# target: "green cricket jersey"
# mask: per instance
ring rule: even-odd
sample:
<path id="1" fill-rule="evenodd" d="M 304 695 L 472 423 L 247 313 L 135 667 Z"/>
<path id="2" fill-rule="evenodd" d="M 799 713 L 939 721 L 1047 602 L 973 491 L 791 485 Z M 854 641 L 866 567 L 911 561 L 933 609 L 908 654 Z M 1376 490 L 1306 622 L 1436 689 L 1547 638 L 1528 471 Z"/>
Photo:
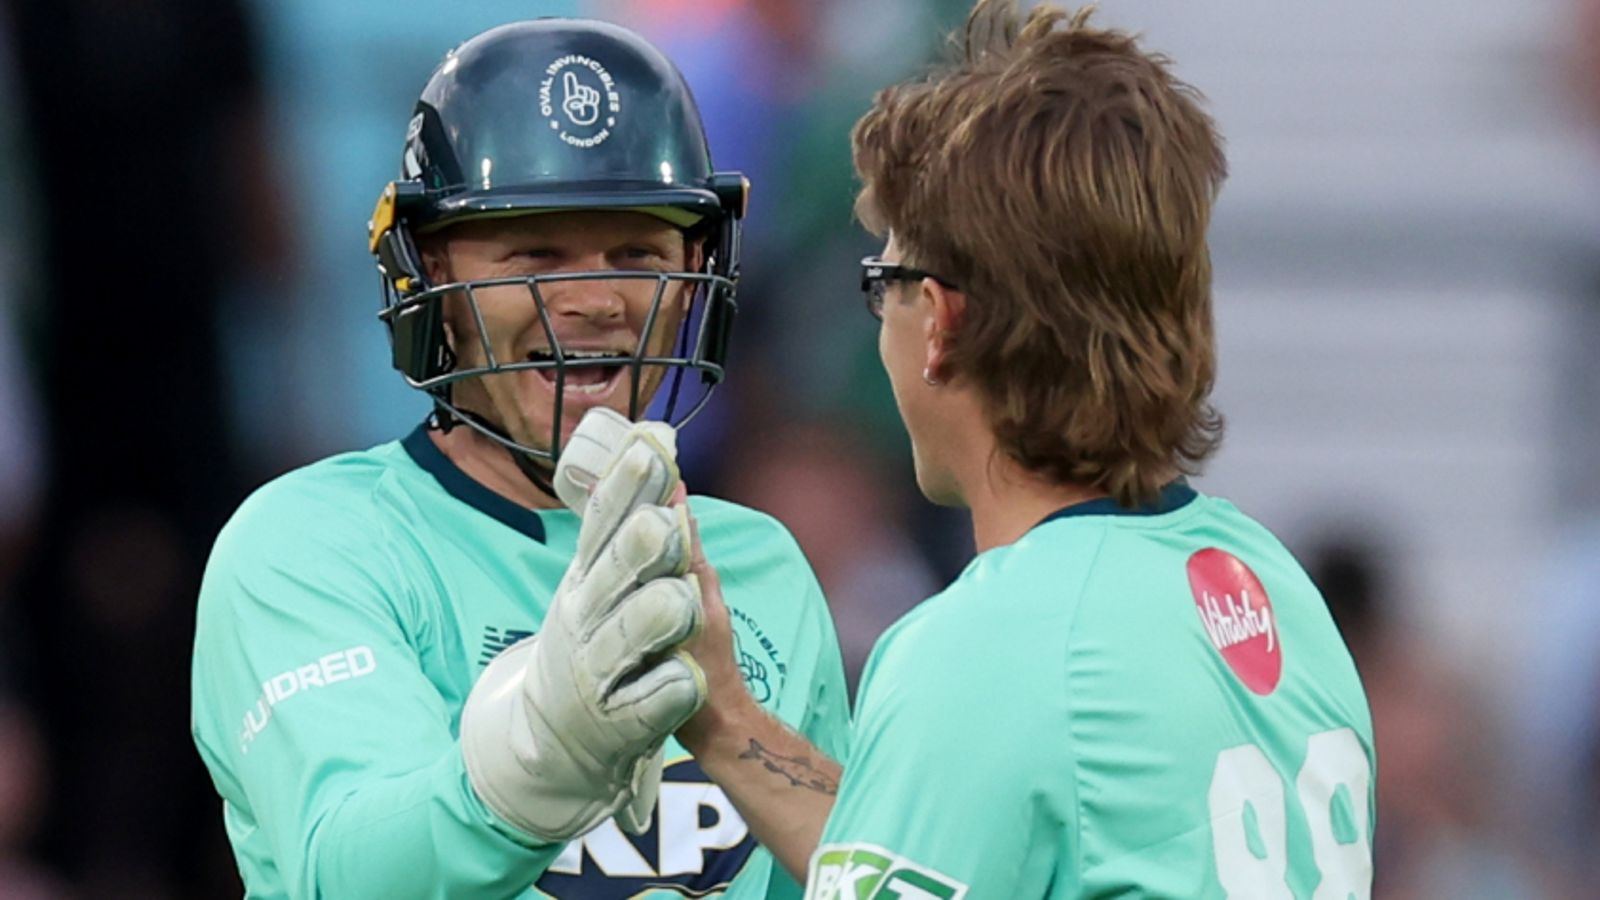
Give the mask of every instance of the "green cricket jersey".
<path id="1" fill-rule="evenodd" d="M 729 801 L 674 740 L 668 742 L 665 776 L 649 834 L 628 836 L 611 821 L 567 846 L 537 846 L 487 809 L 469 786 L 457 738 L 461 708 L 476 679 L 496 653 L 537 630 L 574 551 L 579 520 L 570 510 L 530 512 L 466 477 L 419 429 L 403 441 L 333 458 L 289 474 L 264 487 L 244 503 L 218 538 L 200 592 L 193 672 L 192 734 L 224 803 L 224 821 L 251 898 L 612 898 L 706 896 L 797 897 L 800 889 L 755 842 Z M 732 504 L 695 496 L 690 502 L 707 554 L 721 575 L 745 680 L 758 701 L 827 751 L 842 755 L 849 715 L 837 639 L 816 579 L 791 536 L 772 518 Z"/>
<path id="2" fill-rule="evenodd" d="M 1157 505 L 1131 512 L 1103 499 L 1063 509 L 1013 544 L 980 554 L 953 585 L 914 610 L 881 638 L 865 673 L 839 797 L 811 864 L 807 898 L 1230 898 L 1343 900 L 1370 897 L 1375 764 L 1369 711 L 1355 668 L 1317 589 L 1275 537 L 1224 500 L 1202 496 L 1180 482 L 1167 487 Z"/>

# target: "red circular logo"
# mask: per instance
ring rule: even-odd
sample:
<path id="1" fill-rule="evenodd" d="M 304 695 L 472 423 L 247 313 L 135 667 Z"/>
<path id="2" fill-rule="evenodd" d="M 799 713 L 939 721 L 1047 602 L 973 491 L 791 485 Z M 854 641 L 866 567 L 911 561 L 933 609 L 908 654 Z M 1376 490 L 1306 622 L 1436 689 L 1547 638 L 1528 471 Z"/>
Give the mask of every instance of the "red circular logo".
<path id="1" fill-rule="evenodd" d="M 1188 578 L 1203 627 L 1210 641 L 1243 684 L 1258 695 L 1268 695 L 1276 688 L 1282 672 L 1282 653 L 1272 607 L 1266 592 L 1252 570 L 1235 556 L 1217 548 L 1207 548 L 1192 554 L 1187 563 Z"/>

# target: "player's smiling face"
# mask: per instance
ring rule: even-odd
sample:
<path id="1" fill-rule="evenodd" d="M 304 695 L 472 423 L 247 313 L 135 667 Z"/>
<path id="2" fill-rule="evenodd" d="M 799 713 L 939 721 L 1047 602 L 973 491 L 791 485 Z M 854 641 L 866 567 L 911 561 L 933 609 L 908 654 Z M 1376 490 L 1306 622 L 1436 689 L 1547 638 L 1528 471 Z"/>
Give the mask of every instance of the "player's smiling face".
<path id="1" fill-rule="evenodd" d="M 648 272 L 694 271 L 699 253 L 678 228 L 652 216 L 635 212 L 577 211 L 469 221 L 452 226 L 430 244 L 426 256 L 432 283 L 612 270 Z M 592 356 L 630 357 L 637 351 L 659 286 L 653 279 L 555 281 L 538 285 L 555 339 L 568 360 Z M 454 294 L 446 299 L 446 326 L 461 369 L 487 365 L 486 344 L 498 362 L 550 360 L 554 351 L 530 289 L 524 283 L 474 289 L 482 328 L 463 294 Z M 453 388 L 456 404 L 500 427 L 516 442 L 543 450 L 550 445 L 555 412 L 556 376 L 554 368 L 492 374 L 460 382 Z M 621 365 L 566 368 L 562 397 L 562 438 L 565 442 L 586 410 L 602 405 L 627 414 L 633 387 L 633 370 Z M 649 356 L 665 356 L 671 349 L 691 298 L 693 284 L 673 280 L 668 283 L 644 352 Z M 643 368 L 639 408 L 646 406 L 665 374 L 660 367 Z"/>

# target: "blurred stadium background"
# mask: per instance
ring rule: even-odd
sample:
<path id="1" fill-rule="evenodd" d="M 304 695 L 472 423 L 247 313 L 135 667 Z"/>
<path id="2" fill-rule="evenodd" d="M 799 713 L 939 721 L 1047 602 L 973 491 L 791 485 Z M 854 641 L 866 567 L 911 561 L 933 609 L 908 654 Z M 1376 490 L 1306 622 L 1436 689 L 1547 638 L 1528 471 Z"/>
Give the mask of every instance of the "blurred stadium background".
<path id="1" fill-rule="evenodd" d="M 493 23 L 570 12 L 614 19 L 646 33 L 680 63 L 701 101 L 718 166 L 747 171 L 756 182 L 732 380 L 684 439 L 692 484 L 772 511 L 795 530 L 828 590 L 851 666 L 859 666 L 879 629 L 955 574 L 971 551 L 962 518 L 920 501 L 856 289 L 854 261 L 875 246 L 852 222 L 847 130 L 876 88 L 925 64 L 967 0 L 626 0 L 551 2 L 410 0 L 10 0 L 0 17 L 0 899 L 238 896 L 215 797 L 187 740 L 187 670 L 193 597 L 211 535 L 253 485 L 319 455 L 396 438 L 426 411 L 389 368 L 363 226 L 379 187 L 394 174 L 410 106 L 434 62 L 454 44 Z M 1228 140 L 1231 168 L 1213 231 L 1227 445 L 1199 486 L 1233 499 L 1279 532 L 1317 577 L 1346 630 L 1372 696 L 1380 753 L 1377 897 L 1527 898 L 1591 896 L 1600 841 L 1600 273 L 1600 3 L 1589 0 L 1226 3 L 1102 0 L 1101 22 L 1141 31 L 1205 92 Z"/>

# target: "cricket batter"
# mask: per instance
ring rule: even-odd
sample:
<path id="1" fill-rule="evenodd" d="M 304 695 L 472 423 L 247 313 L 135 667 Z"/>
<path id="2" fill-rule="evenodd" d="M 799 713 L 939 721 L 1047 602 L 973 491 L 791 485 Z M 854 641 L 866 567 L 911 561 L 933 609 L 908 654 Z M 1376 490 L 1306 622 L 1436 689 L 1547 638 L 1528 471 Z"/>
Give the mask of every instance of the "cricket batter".
<path id="1" fill-rule="evenodd" d="M 843 771 L 752 704 L 718 642 L 727 640 L 709 567 L 700 566 L 709 626 L 695 646 L 711 683 L 711 702 L 677 734 L 789 868 L 807 868 L 807 898 L 1191 898 L 1363 900 L 1371 895 L 1375 764 L 1369 710 L 1352 661 L 1316 588 L 1274 535 L 1224 500 L 1200 494 L 1185 481 L 1218 446 L 1222 421 L 1207 401 L 1216 369 L 1206 228 L 1226 168 L 1219 138 L 1195 91 L 1131 38 L 1045 4 L 1023 14 L 1013 0 L 979 0 L 948 68 L 883 91 L 852 133 L 862 220 L 888 239 L 881 257 L 862 262 L 869 311 L 881 320 L 879 350 L 912 443 L 918 483 L 929 500 L 970 510 L 978 553 L 957 580 L 885 632 L 866 667 Z"/>
<path id="2" fill-rule="evenodd" d="M 384 190 L 370 227 L 397 369 L 435 403 L 433 417 L 402 440 L 325 460 L 270 482 L 242 505 L 216 541 L 199 602 L 193 669 L 193 737 L 223 800 L 223 817 L 249 898 L 473 898 L 799 897 L 800 887 L 761 850 L 731 802 L 670 733 L 705 701 L 706 676 L 681 645 L 703 625 L 685 505 L 720 572 L 733 632 L 719 632 L 750 700 L 832 755 L 843 754 L 848 711 L 838 644 L 816 580 L 786 529 L 755 511 L 697 496 L 682 503 L 672 432 L 723 376 L 748 184 L 737 174 L 713 173 L 697 107 L 672 63 L 632 32 L 602 22 L 546 19 L 497 27 L 448 53 L 425 87 L 406 130 L 401 179 Z M 667 422 L 632 424 L 660 392 Z"/>

